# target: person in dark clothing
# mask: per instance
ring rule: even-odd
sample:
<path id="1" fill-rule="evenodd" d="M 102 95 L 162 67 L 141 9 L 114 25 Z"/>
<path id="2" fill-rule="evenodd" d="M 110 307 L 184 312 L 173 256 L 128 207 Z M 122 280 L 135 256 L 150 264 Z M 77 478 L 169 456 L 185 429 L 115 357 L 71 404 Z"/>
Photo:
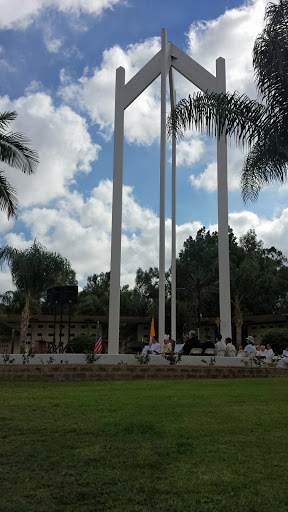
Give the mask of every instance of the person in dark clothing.
<path id="1" fill-rule="evenodd" d="M 189 355 L 191 350 L 194 348 L 202 348 L 200 340 L 197 338 L 196 333 L 195 331 L 190 331 L 188 340 L 186 341 L 181 351 L 183 355 Z"/>
<path id="2" fill-rule="evenodd" d="M 212 341 L 211 336 L 207 335 L 207 340 L 203 345 L 203 354 L 204 354 L 206 349 L 215 349 L 215 345 Z"/>

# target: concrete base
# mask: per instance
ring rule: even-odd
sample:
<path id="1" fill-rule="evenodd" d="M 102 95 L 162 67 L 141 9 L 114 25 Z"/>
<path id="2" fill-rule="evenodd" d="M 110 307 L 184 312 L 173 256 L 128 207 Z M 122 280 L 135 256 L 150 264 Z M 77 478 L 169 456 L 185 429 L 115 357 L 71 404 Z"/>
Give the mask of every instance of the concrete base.
<path id="1" fill-rule="evenodd" d="M 4 364 L 0 366 L 0 380 L 5 381 L 53 381 L 57 382 L 68 381 L 104 381 L 125 380 L 164 379 L 168 380 L 179 379 L 224 379 L 247 378 L 288 377 L 288 370 L 265 367 L 261 368 L 233 367 L 229 366 L 208 367 L 181 365 L 176 366 L 168 365 L 150 365 L 102 364 L 43 364 L 39 365 L 35 364 Z"/>
<path id="2" fill-rule="evenodd" d="M 50 364 L 82 364 L 86 363 L 85 356 L 84 354 L 67 354 L 35 354 L 34 357 L 29 356 L 29 365 Z M 124 363 L 126 364 L 139 366 L 139 363 L 133 354 L 123 354 L 115 355 L 103 354 L 95 364 L 102 364 L 100 365 L 112 364 L 116 365 Z M 182 356 L 181 362 L 176 365 L 181 366 L 185 365 L 192 366 L 202 366 L 207 367 L 211 361 L 211 356 Z M 225 366 L 242 367 L 246 365 L 242 361 L 244 360 L 248 361 L 248 358 L 226 357 L 215 357 L 215 366 Z M 160 356 L 151 356 L 149 364 L 145 366 L 156 365 L 164 365 L 169 366 L 169 362 L 164 357 Z M 12 354 L 10 358 L 14 360 L 13 364 L 23 364 L 23 354 Z M 3 355 L 0 355 L 0 364 L 3 363 Z M 250 365 L 251 360 L 249 360 L 249 365 Z"/>

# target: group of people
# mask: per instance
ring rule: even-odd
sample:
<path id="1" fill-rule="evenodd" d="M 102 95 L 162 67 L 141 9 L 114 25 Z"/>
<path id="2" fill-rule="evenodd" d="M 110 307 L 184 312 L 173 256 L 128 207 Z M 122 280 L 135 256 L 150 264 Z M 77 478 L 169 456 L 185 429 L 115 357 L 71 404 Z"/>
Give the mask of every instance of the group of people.
<path id="1" fill-rule="evenodd" d="M 237 353 L 236 347 L 234 346 L 230 337 L 227 337 L 224 341 L 221 334 L 217 334 L 215 343 L 212 341 L 211 336 L 207 336 L 205 344 L 198 339 L 195 331 L 190 331 L 189 334 L 184 336 L 184 343 L 181 352 L 185 355 L 190 355 L 192 349 L 201 349 L 201 352 L 199 351 L 198 355 L 204 355 L 206 351 L 215 350 L 215 355 L 222 356 L 235 356 Z"/>
<path id="2" fill-rule="evenodd" d="M 271 344 L 263 345 L 255 345 L 253 336 L 248 336 L 245 340 L 245 345 L 241 346 L 237 350 L 230 337 L 223 339 L 221 334 L 217 334 L 215 342 L 212 341 L 211 336 L 206 336 L 206 343 L 201 343 L 197 336 L 195 331 L 190 331 L 189 334 L 183 335 L 183 344 L 177 344 L 173 339 L 169 340 L 169 335 L 165 334 L 162 348 L 155 337 L 150 338 L 150 343 L 143 348 L 142 354 L 152 354 L 150 355 L 167 354 L 173 352 L 185 355 L 191 355 L 192 349 L 199 349 L 196 351 L 198 356 L 203 355 L 215 354 L 216 356 L 257 358 L 267 362 L 271 361 L 274 354 Z M 287 346 L 277 364 L 278 367 L 288 367 L 288 348 Z"/>

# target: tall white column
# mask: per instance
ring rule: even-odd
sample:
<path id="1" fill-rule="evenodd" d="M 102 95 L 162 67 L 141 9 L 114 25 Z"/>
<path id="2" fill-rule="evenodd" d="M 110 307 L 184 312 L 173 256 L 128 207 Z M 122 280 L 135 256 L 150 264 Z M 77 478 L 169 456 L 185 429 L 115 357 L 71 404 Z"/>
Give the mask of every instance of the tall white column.
<path id="1" fill-rule="evenodd" d="M 122 103 L 123 90 L 125 83 L 125 68 L 119 67 L 116 71 L 115 111 L 114 134 L 114 151 L 113 174 L 113 192 L 112 215 L 111 250 L 110 298 L 109 305 L 108 351 L 109 354 L 119 354 L 119 336 L 120 314 L 120 280 L 121 258 L 121 242 L 122 220 L 122 197 L 123 175 L 123 156 L 124 134 L 124 109 Z"/>
<path id="2" fill-rule="evenodd" d="M 171 335 L 172 339 L 176 341 L 176 137 L 174 133 L 172 135 L 172 227 L 172 236 L 171 259 Z M 175 90 L 172 91 L 173 96 L 173 100 L 174 106 L 176 103 L 176 94 Z"/>
<path id="3" fill-rule="evenodd" d="M 165 327 L 165 184 L 166 162 L 166 78 L 167 74 L 166 63 L 166 29 L 162 28 L 161 46 L 162 50 L 161 61 L 161 127 L 160 150 L 160 216 L 159 239 L 159 307 L 158 330 L 158 340 L 162 349 L 164 341 Z"/>
<path id="4" fill-rule="evenodd" d="M 218 247 L 219 269 L 219 291 L 220 313 L 220 331 L 223 337 L 231 337 L 231 309 L 230 286 L 229 244 L 228 225 L 228 194 L 227 171 L 227 142 L 225 136 L 221 136 L 217 141 L 217 171 L 218 193 Z M 221 57 L 216 60 L 216 82 L 217 92 L 226 92 L 225 60 Z"/>

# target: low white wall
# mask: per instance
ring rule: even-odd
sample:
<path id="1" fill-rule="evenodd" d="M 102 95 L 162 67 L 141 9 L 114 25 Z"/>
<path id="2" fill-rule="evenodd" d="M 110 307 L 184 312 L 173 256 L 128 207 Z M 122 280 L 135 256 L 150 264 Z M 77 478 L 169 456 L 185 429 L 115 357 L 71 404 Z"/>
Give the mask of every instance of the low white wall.
<path id="1" fill-rule="evenodd" d="M 35 354 L 34 357 L 29 356 L 29 364 L 81 364 L 86 363 L 85 356 L 84 354 Z M 102 354 L 96 364 L 120 364 L 124 363 L 128 364 L 139 365 L 139 363 L 133 354 L 124 354 L 114 355 Z M 181 362 L 177 364 L 186 365 L 208 366 L 211 360 L 211 357 L 203 356 L 182 356 Z M 215 366 L 244 366 L 242 358 L 232 357 L 216 357 L 216 362 Z M 159 355 L 151 356 L 149 364 L 152 365 L 168 365 L 169 363 L 165 358 Z M 13 364 L 23 364 L 23 356 L 20 354 L 12 354 L 10 359 L 14 359 Z M 0 354 L 0 364 L 3 364 L 3 355 Z M 247 358 L 243 358 L 243 360 L 248 360 Z M 203 362 L 204 359 L 207 363 Z"/>

